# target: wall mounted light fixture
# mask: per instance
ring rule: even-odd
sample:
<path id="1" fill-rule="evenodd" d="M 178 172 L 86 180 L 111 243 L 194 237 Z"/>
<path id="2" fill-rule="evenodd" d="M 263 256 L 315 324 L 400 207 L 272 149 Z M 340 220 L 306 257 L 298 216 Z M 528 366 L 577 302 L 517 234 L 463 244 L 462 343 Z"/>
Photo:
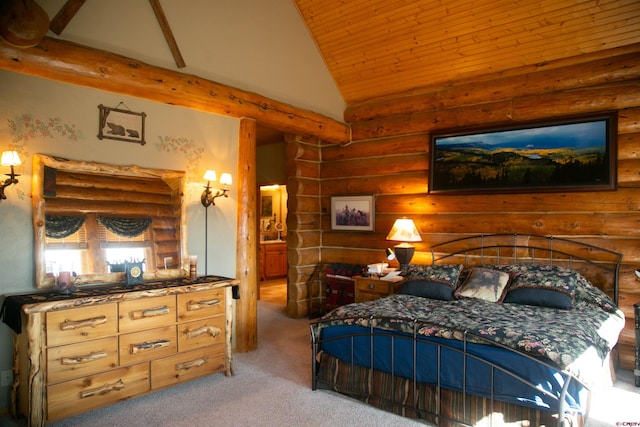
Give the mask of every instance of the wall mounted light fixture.
<path id="1" fill-rule="evenodd" d="M 212 189 L 211 182 L 216 182 L 216 172 L 212 170 L 207 170 L 204 175 L 204 179 L 208 182 L 201 196 L 201 202 L 205 209 L 205 276 L 208 275 L 208 207 L 211 205 L 215 205 L 215 199 L 218 197 L 228 197 L 227 193 L 232 183 L 232 176 L 228 173 L 222 173 L 220 177 L 220 183 L 222 187 L 221 189 Z"/>
<path id="2" fill-rule="evenodd" d="M 208 182 L 201 196 L 201 201 L 204 207 L 207 207 L 211 205 L 215 205 L 215 198 L 223 196 L 228 197 L 229 188 L 232 183 L 232 179 L 231 174 L 227 173 L 222 173 L 220 177 L 220 183 L 223 187 L 220 189 L 212 189 L 211 184 L 212 181 L 216 181 L 216 172 L 212 170 L 207 170 L 203 178 Z"/>
<path id="3" fill-rule="evenodd" d="M 386 240 L 397 241 L 402 242 L 394 246 L 394 252 L 403 273 L 406 273 L 408 265 L 412 258 L 416 248 L 409 243 L 422 241 L 420 234 L 412 220 L 407 218 L 401 218 L 396 220 L 391 230 L 387 235 Z"/>
<path id="4" fill-rule="evenodd" d="M 0 163 L 3 166 L 9 166 L 11 171 L 10 174 L 6 174 L 9 178 L 5 179 L 5 180 L 0 186 L 0 199 L 6 199 L 5 188 L 13 184 L 17 184 L 18 182 L 17 176 L 21 176 L 19 174 L 15 174 L 14 167 L 20 165 L 21 163 L 20 157 L 16 151 L 3 151 Z"/>

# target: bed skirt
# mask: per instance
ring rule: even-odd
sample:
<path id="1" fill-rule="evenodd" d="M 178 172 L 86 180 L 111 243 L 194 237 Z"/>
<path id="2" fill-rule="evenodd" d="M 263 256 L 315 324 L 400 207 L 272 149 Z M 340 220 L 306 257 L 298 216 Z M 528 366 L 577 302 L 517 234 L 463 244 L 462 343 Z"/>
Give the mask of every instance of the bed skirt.
<path id="1" fill-rule="evenodd" d="M 547 426 L 558 425 L 557 413 L 517 405 L 472 395 L 465 396 L 461 392 L 444 389 L 438 390 L 437 386 L 419 383 L 414 388 L 413 381 L 365 367 L 351 365 L 325 353 L 321 353 L 317 371 L 318 387 L 335 391 L 366 403 L 380 409 L 406 417 L 421 420 L 444 427 L 464 425 L 479 426 Z M 565 426 L 583 427 L 587 417 L 579 414 L 565 414 Z"/>

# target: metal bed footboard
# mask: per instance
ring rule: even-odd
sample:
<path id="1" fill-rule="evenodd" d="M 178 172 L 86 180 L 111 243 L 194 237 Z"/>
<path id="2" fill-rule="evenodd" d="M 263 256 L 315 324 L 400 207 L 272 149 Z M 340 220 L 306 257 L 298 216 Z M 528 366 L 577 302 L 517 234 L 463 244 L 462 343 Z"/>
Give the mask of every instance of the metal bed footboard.
<path id="1" fill-rule="evenodd" d="M 554 410 L 557 414 L 557 425 L 562 426 L 566 417 L 574 415 L 568 406 L 565 399 L 570 385 L 574 382 L 584 385 L 571 374 L 544 360 L 515 350 L 466 331 L 458 331 L 463 337 L 461 349 L 444 343 L 429 341 L 427 337 L 421 335 L 416 331 L 425 326 L 442 326 L 414 319 L 403 319 L 414 323 L 412 335 L 377 330 L 374 326 L 376 320 L 389 319 L 384 317 L 370 317 L 368 321 L 368 333 L 349 334 L 323 339 L 317 333 L 325 326 L 334 325 L 336 321 L 346 321 L 350 324 L 356 324 L 355 320 L 362 320 L 362 318 L 355 318 L 333 319 L 325 321 L 317 321 L 310 324 L 312 352 L 312 389 L 316 391 L 320 382 L 330 388 L 333 384 L 318 379 L 319 356 L 323 343 L 334 340 L 351 339 L 351 359 L 349 363 L 351 367 L 355 367 L 354 358 L 355 351 L 354 342 L 355 337 L 369 337 L 370 364 L 368 368 L 374 369 L 374 358 L 375 354 L 374 337 L 381 336 L 391 339 L 392 344 L 391 365 L 392 384 L 397 374 L 395 370 L 395 340 L 411 340 L 413 351 L 413 378 L 404 378 L 413 382 L 413 405 L 401 405 L 418 413 L 430 415 L 436 419 L 470 426 L 468 410 L 466 406 L 467 388 L 467 363 L 470 358 L 484 364 L 490 368 L 490 414 L 494 413 L 495 374 L 498 370 L 521 383 L 545 395 L 557 403 Z M 476 344 L 483 343 L 499 347 L 552 369 L 562 378 L 563 387 L 559 397 L 524 378 L 516 372 L 497 365 L 478 356 L 467 352 L 467 345 L 470 341 Z M 459 372 L 461 376 L 463 400 L 463 413 L 464 419 L 454 419 L 441 415 L 441 395 L 443 388 L 441 384 L 441 354 L 443 349 L 454 351 L 462 355 L 462 365 Z M 437 384 L 429 384 L 436 387 L 436 411 L 432 412 L 418 408 L 417 378 L 418 346 L 419 341 L 437 347 L 437 363 L 435 367 L 437 374 Z M 393 405 L 398 405 L 395 399 L 395 388 L 392 388 L 392 395 L 388 398 Z M 493 416 L 490 423 L 493 425 Z"/>

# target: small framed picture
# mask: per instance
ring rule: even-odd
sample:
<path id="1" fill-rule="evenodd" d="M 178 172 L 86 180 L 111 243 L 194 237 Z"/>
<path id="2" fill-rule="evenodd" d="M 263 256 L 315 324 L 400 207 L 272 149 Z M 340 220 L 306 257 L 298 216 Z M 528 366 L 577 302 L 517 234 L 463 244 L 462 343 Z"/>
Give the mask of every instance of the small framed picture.
<path id="1" fill-rule="evenodd" d="M 145 136 L 145 119 L 146 115 L 144 112 L 138 113 L 128 110 L 106 107 L 99 104 L 99 128 L 98 137 L 100 140 L 105 139 L 110 139 L 138 143 L 142 145 L 146 145 Z"/>
<path id="2" fill-rule="evenodd" d="M 330 209 L 331 219 L 331 230 L 358 231 L 375 231 L 375 207 L 373 195 L 349 195 L 347 196 L 332 196 Z"/>
<path id="3" fill-rule="evenodd" d="M 273 215 L 273 209 L 272 196 L 261 196 L 261 218 L 271 218 Z"/>

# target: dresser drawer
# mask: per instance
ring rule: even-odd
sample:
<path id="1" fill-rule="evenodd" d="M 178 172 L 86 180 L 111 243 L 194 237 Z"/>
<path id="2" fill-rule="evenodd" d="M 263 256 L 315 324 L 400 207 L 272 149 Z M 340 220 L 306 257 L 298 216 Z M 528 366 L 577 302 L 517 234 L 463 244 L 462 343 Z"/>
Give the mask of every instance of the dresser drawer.
<path id="1" fill-rule="evenodd" d="M 83 307 L 50 312 L 46 313 L 46 324 L 47 346 L 54 346 L 67 344 L 114 335 L 117 333 L 118 324 L 117 313 L 117 303 L 98 305 L 87 307 Z"/>
<path id="2" fill-rule="evenodd" d="M 224 344 L 199 349 L 152 361 L 151 364 L 151 385 L 152 389 L 157 389 L 173 385 L 203 376 L 225 371 L 225 357 L 226 349 Z"/>
<path id="3" fill-rule="evenodd" d="M 226 339 L 225 332 L 225 318 L 221 316 L 185 323 L 178 325 L 178 350 L 181 352 L 197 348 L 220 343 L 224 343 Z"/>
<path id="4" fill-rule="evenodd" d="M 148 364 L 140 364 L 124 368 L 120 368 L 107 372 L 53 385 L 47 387 L 48 405 L 48 421 L 53 421 L 71 416 L 112 403 L 123 400 L 148 391 L 150 388 Z"/>
<path id="5" fill-rule="evenodd" d="M 119 332 L 124 333 L 137 331 L 145 329 L 150 329 L 175 323 L 176 319 L 176 300 L 174 295 L 168 296 L 150 298 L 121 302 L 119 305 Z"/>
<path id="6" fill-rule="evenodd" d="M 50 384 L 68 380 L 107 370 L 118 366 L 118 341 L 116 337 L 112 337 L 55 347 L 51 347 L 47 349 L 47 382 Z"/>
<path id="7" fill-rule="evenodd" d="M 224 314 L 225 310 L 225 288 L 204 291 L 185 294 L 181 294 L 177 296 L 178 314 L 178 321 L 185 321 L 205 318 Z"/>
<path id="8" fill-rule="evenodd" d="M 119 339 L 120 359 L 120 365 L 124 365 L 132 363 L 136 363 L 153 359 L 158 357 L 162 357 L 176 353 L 177 349 L 176 326 L 172 325 L 167 327 L 121 335 Z"/>

